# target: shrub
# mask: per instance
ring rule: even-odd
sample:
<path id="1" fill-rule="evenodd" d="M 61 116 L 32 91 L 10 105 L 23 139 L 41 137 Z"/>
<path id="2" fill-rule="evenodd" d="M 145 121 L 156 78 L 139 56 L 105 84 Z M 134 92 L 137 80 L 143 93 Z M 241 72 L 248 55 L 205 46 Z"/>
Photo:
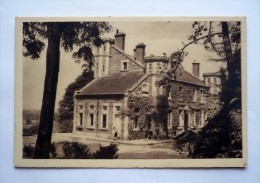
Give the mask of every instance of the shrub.
<path id="1" fill-rule="evenodd" d="M 118 155 L 116 154 L 118 150 L 119 150 L 117 145 L 115 144 L 111 144 L 108 146 L 100 146 L 100 150 L 96 151 L 97 152 L 93 154 L 93 158 L 96 159 L 117 159 L 118 157 Z"/>
<path id="2" fill-rule="evenodd" d="M 34 151 L 34 147 L 31 146 L 31 144 L 26 145 L 25 143 L 23 147 L 23 151 L 24 157 L 26 157 L 31 158 L 33 155 Z"/>
<path id="3" fill-rule="evenodd" d="M 38 133 L 39 124 L 37 123 L 38 124 L 31 125 L 28 127 L 24 127 L 23 130 L 23 136 L 28 136 L 37 135 Z"/>
<path id="4" fill-rule="evenodd" d="M 65 120 L 61 122 L 59 128 L 60 128 L 59 131 L 61 133 L 71 133 L 73 129 L 73 122 L 70 120 Z"/>
<path id="5" fill-rule="evenodd" d="M 91 152 L 90 154 L 90 149 L 87 145 L 76 142 L 65 142 L 62 147 L 65 157 L 65 159 L 88 159 L 92 157 Z"/>
<path id="6" fill-rule="evenodd" d="M 197 134 L 193 131 L 186 131 L 188 132 L 184 132 L 175 137 L 174 140 L 176 140 L 175 144 L 175 148 L 176 148 L 182 152 L 183 151 L 187 152 L 189 151 L 193 151 L 192 147 L 193 147 L 196 142 L 197 136 Z"/>

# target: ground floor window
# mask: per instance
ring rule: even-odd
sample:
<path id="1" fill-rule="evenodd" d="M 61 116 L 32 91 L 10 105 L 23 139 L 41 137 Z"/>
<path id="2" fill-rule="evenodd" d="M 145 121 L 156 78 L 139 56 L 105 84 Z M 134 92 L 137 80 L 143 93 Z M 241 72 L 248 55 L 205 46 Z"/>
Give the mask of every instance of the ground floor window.
<path id="1" fill-rule="evenodd" d="M 83 113 L 79 113 L 79 123 L 81 127 L 83 124 Z"/>
<path id="2" fill-rule="evenodd" d="M 89 116 L 89 126 L 92 127 L 94 126 L 94 114 L 92 112 Z"/>
<path id="3" fill-rule="evenodd" d="M 138 117 L 135 117 L 134 120 L 134 129 L 137 129 L 138 127 Z"/>
<path id="4" fill-rule="evenodd" d="M 103 114 L 102 117 L 102 128 L 107 128 L 107 114 Z"/>

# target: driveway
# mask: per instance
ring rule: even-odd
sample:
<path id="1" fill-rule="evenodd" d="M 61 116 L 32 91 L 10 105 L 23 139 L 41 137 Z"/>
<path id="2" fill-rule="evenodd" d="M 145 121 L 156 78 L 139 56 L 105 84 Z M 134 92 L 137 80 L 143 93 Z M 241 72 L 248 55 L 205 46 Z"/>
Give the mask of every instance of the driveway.
<path id="1" fill-rule="evenodd" d="M 62 146 L 63 142 L 67 141 L 71 141 L 83 143 L 88 145 L 94 153 L 101 146 L 106 146 L 112 143 L 117 143 L 119 151 L 118 152 L 118 159 L 183 159 L 187 157 L 180 154 L 174 150 L 173 144 L 171 140 L 142 140 L 120 141 L 116 141 L 105 139 L 96 139 L 98 138 L 91 139 L 87 137 L 78 136 L 74 134 L 64 134 L 54 133 L 52 139 L 52 141 L 56 143 L 58 156 L 62 157 L 63 155 Z M 23 144 L 28 144 L 35 145 L 36 140 L 36 136 L 23 136 Z"/>

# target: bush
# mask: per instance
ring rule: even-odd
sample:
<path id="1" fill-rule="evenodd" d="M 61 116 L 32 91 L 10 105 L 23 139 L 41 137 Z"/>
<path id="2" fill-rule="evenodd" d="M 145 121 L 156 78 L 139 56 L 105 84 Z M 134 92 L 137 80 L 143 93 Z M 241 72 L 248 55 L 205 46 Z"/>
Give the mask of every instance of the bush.
<path id="1" fill-rule="evenodd" d="M 24 144 L 23 149 L 23 153 L 24 157 L 30 158 L 33 157 L 34 149 L 35 148 L 30 145 L 32 144 L 25 145 L 27 144 Z"/>
<path id="2" fill-rule="evenodd" d="M 174 140 L 176 140 L 175 144 L 176 145 L 174 146 L 182 152 L 184 151 L 185 152 L 189 152 L 193 151 L 193 147 L 196 142 L 197 136 L 197 135 L 194 131 L 190 131 L 190 130 L 186 132 L 184 132 L 174 138 Z"/>
<path id="3" fill-rule="evenodd" d="M 71 133 L 73 130 L 73 122 L 70 120 L 65 120 L 61 122 L 59 128 L 60 128 L 59 131 L 61 133 Z"/>
<path id="4" fill-rule="evenodd" d="M 194 151 L 190 155 L 190 157 L 195 158 L 242 158 L 242 125 L 241 110 L 235 110 L 230 107 L 223 107 L 214 117 L 210 119 L 206 126 L 202 128 L 201 132 L 198 133 L 197 141 L 194 147 Z"/>
<path id="5" fill-rule="evenodd" d="M 36 124 L 25 127 L 23 127 L 23 136 L 28 136 L 37 135 L 38 133 L 39 124 L 38 123 Z"/>
<path id="6" fill-rule="evenodd" d="M 92 157 L 91 152 L 90 154 L 90 149 L 87 145 L 76 142 L 65 142 L 62 147 L 65 157 L 65 159 L 88 159 Z"/>
<path id="7" fill-rule="evenodd" d="M 100 146 L 100 150 L 96 151 L 97 152 L 93 154 L 93 158 L 96 159 L 117 159 L 118 157 L 118 155 L 116 154 L 118 150 L 119 150 L 117 145 L 115 144 L 111 144 L 108 146 Z"/>

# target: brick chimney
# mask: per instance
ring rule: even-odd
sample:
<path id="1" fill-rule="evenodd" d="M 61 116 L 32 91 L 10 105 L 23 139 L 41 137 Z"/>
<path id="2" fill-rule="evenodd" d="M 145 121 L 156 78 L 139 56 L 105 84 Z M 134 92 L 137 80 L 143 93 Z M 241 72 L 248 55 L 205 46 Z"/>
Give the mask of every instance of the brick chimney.
<path id="1" fill-rule="evenodd" d="M 192 74 L 198 78 L 199 78 L 200 74 L 199 72 L 200 68 L 200 63 L 192 63 Z"/>
<path id="2" fill-rule="evenodd" d="M 126 34 L 122 32 L 119 32 L 117 28 L 115 36 L 115 46 L 120 49 L 124 51 L 125 45 L 125 38 Z"/>
<path id="3" fill-rule="evenodd" d="M 135 51 L 136 49 L 135 54 L 135 56 L 137 61 L 144 62 L 145 54 L 145 49 L 146 45 L 142 43 L 137 44 L 139 45 L 136 45 Z"/>

